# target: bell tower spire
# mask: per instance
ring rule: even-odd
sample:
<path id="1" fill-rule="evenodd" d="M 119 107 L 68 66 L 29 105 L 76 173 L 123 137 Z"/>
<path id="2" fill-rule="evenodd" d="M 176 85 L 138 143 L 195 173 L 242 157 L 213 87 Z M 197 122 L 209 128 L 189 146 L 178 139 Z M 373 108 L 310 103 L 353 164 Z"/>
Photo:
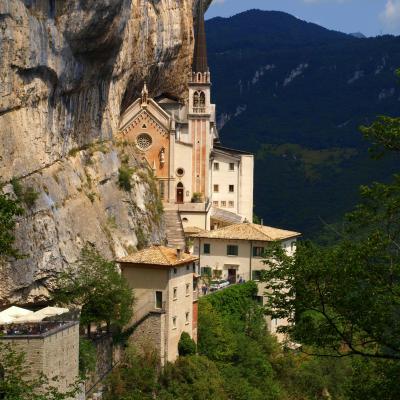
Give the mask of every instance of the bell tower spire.
<path id="1" fill-rule="evenodd" d="M 208 67 L 207 54 L 206 38 L 204 18 L 204 0 L 200 0 L 200 2 L 197 11 L 197 23 L 195 35 L 195 47 L 193 60 L 192 71 L 195 73 L 208 73 L 209 69 Z"/>

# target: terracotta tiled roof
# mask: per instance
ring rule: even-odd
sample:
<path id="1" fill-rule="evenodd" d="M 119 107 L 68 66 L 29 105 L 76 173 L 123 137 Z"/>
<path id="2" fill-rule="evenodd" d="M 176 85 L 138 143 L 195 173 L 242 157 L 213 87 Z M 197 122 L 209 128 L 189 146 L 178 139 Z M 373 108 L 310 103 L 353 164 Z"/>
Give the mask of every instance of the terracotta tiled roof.
<path id="1" fill-rule="evenodd" d="M 227 226 L 216 230 L 203 232 L 192 236 L 194 237 L 214 239 L 248 240 L 257 241 L 268 241 L 268 242 L 293 238 L 301 235 L 300 233 L 296 232 L 279 229 L 250 223 L 244 223 Z"/>
<path id="2" fill-rule="evenodd" d="M 187 226 L 189 227 L 184 227 L 184 233 L 187 234 L 197 234 L 201 233 L 206 232 L 205 230 L 194 226 Z"/>
<path id="3" fill-rule="evenodd" d="M 166 247 L 162 246 L 152 246 L 134 254 L 130 255 L 116 261 L 121 263 L 138 264 L 144 264 L 160 266 L 171 267 L 189 263 L 190 262 L 197 261 L 198 257 L 187 254 L 182 251 L 179 259 L 178 257 L 176 249 Z"/>

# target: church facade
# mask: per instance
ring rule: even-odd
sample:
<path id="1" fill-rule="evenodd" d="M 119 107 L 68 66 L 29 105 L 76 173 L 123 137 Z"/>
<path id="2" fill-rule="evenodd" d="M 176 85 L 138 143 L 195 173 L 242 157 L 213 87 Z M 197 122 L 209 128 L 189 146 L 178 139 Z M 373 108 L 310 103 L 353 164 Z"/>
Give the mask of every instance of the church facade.
<path id="1" fill-rule="evenodd" d="M 253 212 L 253 181 L 254 155 L 221 146 L 216 124 L 216 107 L 211 102 L 211 78 L 207 61 L 203 10 L 200 9 L 196 33 L 194 61 L 189 78 L 187 101 L 164 96 L 149 98 L 148 90 L 145 83 L 141 96 L 121 116 L 119 137 L 135 145 L 154 172 L 158 185 L 159 193 L 163 201 L 165 209 L 176 209 L 179 213 L 183 227 L 195 227 L 208 230 L 235 223 L 252 220 Z"/>

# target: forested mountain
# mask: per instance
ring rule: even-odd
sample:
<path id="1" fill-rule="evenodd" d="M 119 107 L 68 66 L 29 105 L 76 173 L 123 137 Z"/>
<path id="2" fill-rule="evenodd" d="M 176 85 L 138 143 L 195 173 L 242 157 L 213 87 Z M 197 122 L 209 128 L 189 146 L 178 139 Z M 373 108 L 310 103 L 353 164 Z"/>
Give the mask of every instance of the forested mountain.
<path id="1" fill-rule="evenodd" d="M 218 116 L 221 138 L 226 145 L 251 151 L 256 155 L 255 189 L 255 210 L 265 223 L 300 230 L 307 236 L 316 236 L 322 227 L 322 221 L 335 222 L 357 202 L 359 185 L 390 178 L 400 160 L 389 159 L 378 161 L 369 160 L 368 145 L 359 131 L 359 125 L 371 123 L 379 114 L 399 116 L 400 90 L 394 71 L 400 66 L 400 37 L 384 36 L 373 38 L 361 38 L 329 30 L 314 24 L 305 22 L 285 13 L 251 10 L 229 18 L 215 18 L 207 21 L 209 59 L 214 87 L 214 101 L 218 106 Z"/>

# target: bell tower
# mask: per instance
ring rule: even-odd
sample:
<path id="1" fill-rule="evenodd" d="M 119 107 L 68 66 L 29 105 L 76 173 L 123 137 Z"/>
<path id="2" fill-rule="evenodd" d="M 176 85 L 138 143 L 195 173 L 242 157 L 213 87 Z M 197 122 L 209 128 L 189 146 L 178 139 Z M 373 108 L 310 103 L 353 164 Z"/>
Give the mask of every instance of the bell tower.
<path id="1" fill-rule="evenodd" d="M 207 54 L 206 39 L 204 17 L 204 7 L 203 0 L 200 0 L 197 12 L 197 24 L 195 34 L 195 44 L 192 70 L 189 76 L 189 110 L 188 114 L 189 124 L 189 130 L 191 134 L 193 149 L 192 163 L 193 171 L 193 180 L 192 184 L 193 192 L 201 193 L 204 199 L 210 198 L 209 178 L 209 171 L 210 153 L 213 143 L 213 139 L 211 131 L 211 124 L 213 116 L 213 109 L 210 92 L 211 87 L 210 74 L 207 59 Z"/>

